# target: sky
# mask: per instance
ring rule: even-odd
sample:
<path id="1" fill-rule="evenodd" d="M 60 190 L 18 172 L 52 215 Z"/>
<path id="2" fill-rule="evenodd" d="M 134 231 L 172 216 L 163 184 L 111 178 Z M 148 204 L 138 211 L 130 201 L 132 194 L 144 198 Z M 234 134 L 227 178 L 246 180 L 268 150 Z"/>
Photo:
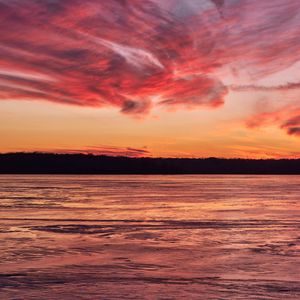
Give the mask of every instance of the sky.
<path id="1" fill-rule="evenodd" d="M 111 0 L 107 1 L 87 0 L 0 0 L 0 152 L 31 151 L 74 153 L 88 153 L 114 155 L 165 157 L 194 157 L 291 158 L 300 157 L 300 0 Z"/>

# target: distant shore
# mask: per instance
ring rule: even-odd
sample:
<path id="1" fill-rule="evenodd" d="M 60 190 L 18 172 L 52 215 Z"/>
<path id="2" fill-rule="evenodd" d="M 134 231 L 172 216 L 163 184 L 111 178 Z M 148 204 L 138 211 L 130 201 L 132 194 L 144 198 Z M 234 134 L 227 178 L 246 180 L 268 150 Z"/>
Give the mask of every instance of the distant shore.
<path id="1" fill-rule="evenodd" d="M 142 158 L 116 157 L 97 155 L 75 154 L 33 153 L 8 153 L 4 154 L 0 154 L 0 174 L 300 174 L 300 159 L 232 159 L 210 158 Z"/>

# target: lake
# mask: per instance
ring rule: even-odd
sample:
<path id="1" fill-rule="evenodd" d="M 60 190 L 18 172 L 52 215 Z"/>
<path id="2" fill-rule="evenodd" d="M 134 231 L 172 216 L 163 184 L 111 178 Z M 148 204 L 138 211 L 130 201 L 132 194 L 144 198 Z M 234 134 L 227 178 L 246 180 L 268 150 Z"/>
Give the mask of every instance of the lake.
<path id="1" fill-rule="evenodd" d="M 36 175 L 0 175 L 0 299 L 144 299 L 300 299 L 300 176 L 186 175 L 161 176 L 157 175 L 142 176 Z"/>

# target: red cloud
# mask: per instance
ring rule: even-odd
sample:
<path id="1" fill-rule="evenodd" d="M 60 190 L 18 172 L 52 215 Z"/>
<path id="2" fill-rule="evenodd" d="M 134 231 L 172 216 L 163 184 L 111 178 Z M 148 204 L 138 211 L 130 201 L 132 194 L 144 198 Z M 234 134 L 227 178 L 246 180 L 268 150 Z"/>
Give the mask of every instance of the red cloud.
<path id="1" fill-rule="evenodd" d="M 288 67 L 300 58 L 299 10 L 299 0 L 277 0 L 269 1 L 251 0 L 235 1 L 217 0 L 187 1 L 177 0 L 115 0 L 103 1 L 89 0 L 85 1 L 75 0 L 40 1 L 32 0 L 15 1 L 3 0 L 0 5 L 0 99 L 37 99 L 73 105 L 98 107 L 109 106 L 116 107 L 126 114 L 146 114 L 156 105 L 169 108 L 178 107 L 196 108 L 204 106 L 216 107 L 222 104 L 228 91 L 222 80 L 215 75 L 220 67 L 227 66 L 233 69 L 248 73 L 255 78 L 275 73 Z"/>
<path id="2" fill-rule="evenodd" d="M 295 135 L 300 137 L 300 110 L 297 115 L 285 121 L 281 126 L 282 128 L 287 130 L 287 133 L 291 135 Z"/>
<path id="3" fill-rule="evenodd" d="M 291 135 L 300 136 L 300 110 L 299 106 L 287 106 L 285 108 L 271 112 L 260 113 L 255 115 L 248 119 L 246 123 L 248 127 L 252 128 L 259 127 L 266 125 L 275 124 L 282 129 L 286 130 L 287 134 Z"/>

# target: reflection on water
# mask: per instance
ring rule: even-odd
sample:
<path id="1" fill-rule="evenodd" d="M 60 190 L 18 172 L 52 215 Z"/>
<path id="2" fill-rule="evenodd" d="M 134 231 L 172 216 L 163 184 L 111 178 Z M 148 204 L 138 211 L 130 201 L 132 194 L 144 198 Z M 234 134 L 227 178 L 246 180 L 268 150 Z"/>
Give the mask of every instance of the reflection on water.
<path id="1" fill-rule="evenodd" d="M 6 176 L 0 176 L 0 299 L 198 299 L 300 299 L 300 176 L 75 176 Z"/>

